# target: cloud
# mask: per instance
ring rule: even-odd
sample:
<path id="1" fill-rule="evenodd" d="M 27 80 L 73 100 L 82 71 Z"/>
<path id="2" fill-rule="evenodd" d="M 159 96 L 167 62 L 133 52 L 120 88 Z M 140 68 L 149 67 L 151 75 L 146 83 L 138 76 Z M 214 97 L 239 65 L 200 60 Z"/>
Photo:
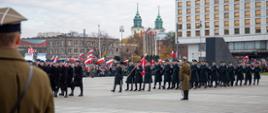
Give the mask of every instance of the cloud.
<path id="1" fill-rule="evenodd" d="M 154 21 L 157 15 L 157 6 L 160 5 L 161 9 L 161 15 L 164 21 L 164 27 L 168 30 L 174 30 L 175 26 L 175 1 L 169 0 L 103 0 L 81 0 L 77 1 L 71 0 L 8 0 L 2 0 L 0 3 L 0 7 L 12 7 L 20 12 L 28 18 L 28 21 L 23 23 L 23 37 L 31 37 L 35 36 L 39 32 L 63 32 L 76 31 L 81 32 L 85 28 L 89 34 L 92 32 L 97 32 L 97 25 L 100 24 L 101 26 L 101 30 L 106 32 L 117 39 L 120 35 L 119 30 L 119 26 L 123 25 L 125 29 L 124 35 L 127 36 L 131 34 L 131 29 L 130 29 L 133 24 L 133 19 L 135 15 L 136 11 L 136 3 L 139 3 L 139 7 L 143 22 L 143 27 L 154 27 Z"/>

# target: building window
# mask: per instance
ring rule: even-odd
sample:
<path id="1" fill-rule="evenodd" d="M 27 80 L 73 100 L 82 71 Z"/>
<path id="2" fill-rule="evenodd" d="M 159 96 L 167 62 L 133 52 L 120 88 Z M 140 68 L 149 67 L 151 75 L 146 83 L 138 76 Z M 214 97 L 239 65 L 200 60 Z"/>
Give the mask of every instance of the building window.
<path id="1" fill-rule="evenodd" d="M 256 17 L 260 17 L 261 15 L 261 9 L 259 9 L 255 11 L 255 15 Z"/>
<path id="2" fill-rule="evenodd" d="M 191 7 L 191 1 L 187 1 L 187 3 L 186 1 L 187 7 Z"/>
<path id="3" fill-rule="evenodd" d="M 78 49 L 74 49 L 74 53 L 78 53 Z"/>
<path id="4" fill-rule="evenodd" d="M 261 1 L 256 1 L 255 3 L 255 7 L 256 9 L 261 8 Z"/>
<path id="5" fill-rule="evenodd" d="M 198 21 L 199 23 L 200 19 L 200 15 L 196 15 L 195 17 L 196 21 Z"/>
<path id="6" fill-rule="evenodd" d="M 224 5 L 224 11 L 229 11 L 229 5 Z"/>
<path id="7" fill-rule="evenodd" d="M 208 21 L 209 21 L 210 17 L 208 13 L 206 16 L 205 14 L 205 20 Z"/>
<path id="8" fill-rule="evenodd" d="M 229 0 L 224 0 L 225 5 L 227 3 L 229 3 Z"/>
<path id="9" fill-rule="evenodd" d="M 250 19 L 245 19 L 245 26 L 250 26 Z"/>
<path id="10" fill-rule="evenodd" d="M 214 35 L 219 35 L 219 29 L 214 29 Z"/>
<path id="11" fill-rule="evenodd" d="M 68 52 L 69 54 L 72 53 L 72 49 L 68 49 Z"/>
<path id="12" fill-rule="evenodd" d="M 245 5 L 245 10 L 250 10 L 250 4 L 251 6 L 250 2 L 246 2 Z"/>
<path id="13" fill-rule="evenodd" d="M 198 29 L 196 32 L 196 36 L 200 36 L 200 31 Z"/>
<path id="14" fill-rule="evenodd" d="M 241 10 L 240 9 L 240 4 L 235 4 L 234 6 L 234 10 L 237 11 Z"/>
<path id="15" fill-rule="evenodd" d="M 249 34 L 250 32 L 250 28 L 245 28 L 245 34 Z"/>
<path id="16" fill-rule="evenodd" d="M 181 8 L 182 8 L 182 2 L 178 2 L 178 7 Z"/>
<path id="17" fill-rule="evenodd" d="M 178 32 L 178 37 L 182 37 L 182 32 Z"/>
<path id="18" fill-rule="evenodd" d="M 239 12 L 235 12 L 234 15 L 235 18 L 239 18 L 240 14 L 239 16 Z"/>
<path id="19" fill-rule="evenodd" d="M 224 21 L 224 27 L 229 27 L 229 21 Z"/>
<path id="20" fill-rule="evenodd" d="M 179 22 L 182 22 L 182 16 L 179 16 L 178 19 Z"/>
<path id="21" fill-rule="evenodd" d="M 214 27 L 218 28 L 219 26 L 219 22 L 217 21 L 214 22 Z"/>
<path id="22" fill-rule="evenodd" d="M 234 23 L 235 27 L 239 27 L 240 23 L 240 21 L 239 20 L 235 20 Z"/>
<path id="23" fill-rule="evenodd" d="M 182 24 L 178 24 L 178 28 L 179 30 L 182 29 Z"/>
<path id="24" fill-rule="evenodd" d="M 200 29 L 201 25 L 200 27 L 200 23 L 196 23 L 195 25 L 196 29 Z"/>
<path id="25" fill-rule="evenodd" d="M 257 26 L 255 30 L 256 33 L 261 33 L 261 27 L 259 26 Z"/>
<path id="26" fill-rule="evenodd" d="M 195 13 L 198 14 L 200 13 L 200 8 L 198 7 L 196 8 L 195 9 Z"/>
<path id="27" fill-rule="evenodd" d="M 266 32 L 268 32 L 268 26 L 266 26 Z"/>
<path id="28" fill-rule="evenodd" d="M 209 36 L 210 32 L 209 30 L 205 30 L 205 35 L 208 36 Z"/>
<path id="29" fill-rule="evenodd" d="M 192 21 L 191 20 L 191 16 L 188 16 L 186 17 L 188 22 Z"/>
<path id="30" fill-rule="evenodd" d="M 219 4 L 219 0 L 214 0 L 214 4 Z"/>
<path id="31" fill-rule="evenodd" d="M 227 13 L 224 13 L 224 18 L 227 19 L 229 18 L 229 13 L 225 12 Z"/>
<path id="32" fill-rule="evenodd" d="M 191 35 L 191 31 L 187 31 L 187 37 L 190 37 Z"/>
<path id="33" fill-rule="evenodd" d="M 235 5 L 236 4 L 240 2 L 240 0 L 234 0 Z"/>
<path id="34" fill-rule="evenodd" d="M 234 30 L 235 34 L 239 34 L 240 33 L 240 29 L 239 28 L 235 28 Z"/>
<path id="35" fill-rule="evenodd" d="M 229 30 L 227 29 L 224 30 L 224 35 L 229 35 Z"/>
<path id="36" fill-rule="evenodd" d="M 191 9 L 187 9 L 187 15 L 190 15 L 191 13 Z"/>
<path id="37" fill-rule="evenodd" d="M 209 22 L 205 22 L 205 28 L 209 28 L 210 26 L 209 25 L 210 23 Z"/>
<path id="38" fill-rule="evenodd" d="M 256 18 L 255 21 L 256 25 L 260 25 L 261 23 L 261 18 Z"/>
<path id="39" fill-rule="evenodd" d="M 182 15 L 182 9 L 179 9 L 178 11 L 178 15 Z"/>
<path id="40" fill-rule="evenodd" d="M 187 24 L 187 29 L 191 29 L 191 24 Z"/>

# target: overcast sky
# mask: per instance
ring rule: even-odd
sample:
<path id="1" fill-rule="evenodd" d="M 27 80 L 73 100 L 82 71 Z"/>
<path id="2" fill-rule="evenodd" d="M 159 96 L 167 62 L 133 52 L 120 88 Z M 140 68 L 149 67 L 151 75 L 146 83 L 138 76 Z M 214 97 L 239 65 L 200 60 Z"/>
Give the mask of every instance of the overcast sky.
<path id="1" fill-rule="evenodd" d="M 119 30 L 119 26 L 123 25 L 125 29 L 124 37 L 125 36 L 131 35 L 131 27 L 133 24 L 133 19 L 136 13 L 136 4 L 139 3 L 139 8 L 143 21 L 143 27 L 154 27 L 154 22 L 157 15 L 157 10 L 158 4 L 161 8 L 161 15 L 164 22 L 164 28 L 166 28 L 166 31 L 175 31 L 175 0 L 0 0 L 0 7 L 11 7 L 13 8 L 25 16 L 29 21 L 24 22 L 22 28 L 22 37 L 32 37 L 36 36 L 40 32 L 61 32 L 65 33 L 71 31 L 83 32 L 81 31 L 85 28 L 88 34 L 92 32 L 97 32 L 98 24 L 100 24 L 101 30 L 106 32 L 113 37 L 119 38 L 120 34 Z"/>

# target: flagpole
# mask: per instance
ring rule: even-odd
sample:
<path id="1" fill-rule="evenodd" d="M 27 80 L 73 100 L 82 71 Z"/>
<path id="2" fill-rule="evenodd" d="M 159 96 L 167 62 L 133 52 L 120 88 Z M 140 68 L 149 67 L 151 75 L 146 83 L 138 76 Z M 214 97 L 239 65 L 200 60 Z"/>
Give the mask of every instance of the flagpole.
<path id="1" fill-rule="evenodd" d="M 101 48 L 100 35 L 100 25 L 98 23 L 98 39 L 99 45 L 98 43 L 99 49 L 99 58 L 101 58 Z"/>

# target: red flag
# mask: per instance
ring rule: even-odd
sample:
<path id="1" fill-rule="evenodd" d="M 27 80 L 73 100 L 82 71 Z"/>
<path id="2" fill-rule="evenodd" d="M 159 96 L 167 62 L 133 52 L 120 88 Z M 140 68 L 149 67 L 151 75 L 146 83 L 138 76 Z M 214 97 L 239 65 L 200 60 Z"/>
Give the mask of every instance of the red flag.
<path id="1" fill-rule="evenodd" d="M 142 71 L 141 75 L 144 76 L 146 72 L 145 71 L 145 67 L 146 61 L 145 57 L 143 57 L 140 62 L 141 62 L 142 67 L 143 71 Z"/>
<path id="2" fill-rule="evenodd" d="M 176 53 L 172 50 L 171 54 L 169 55 L 173 58 L 176 58 Z"/>
<path id="3" fill-rule="evenodd" d="M 84 64 L 92 64 L 93 59 L 92 58 L 88 58 L 90 59 L 85 60 Z"/>
<path id="4" fill-rule="evenodd" d="M 150 63 L 152 64 L 150 65 L 155 65 L 155 61 L 152 59 Z"/>
<path id="5" fill-rule="evenodd" d="M 104 57 L 99 59 L 98 59 L 96 63 L 97 64 L 103 64 L 101 63 L 105 62 L 105 58 Z"/>

